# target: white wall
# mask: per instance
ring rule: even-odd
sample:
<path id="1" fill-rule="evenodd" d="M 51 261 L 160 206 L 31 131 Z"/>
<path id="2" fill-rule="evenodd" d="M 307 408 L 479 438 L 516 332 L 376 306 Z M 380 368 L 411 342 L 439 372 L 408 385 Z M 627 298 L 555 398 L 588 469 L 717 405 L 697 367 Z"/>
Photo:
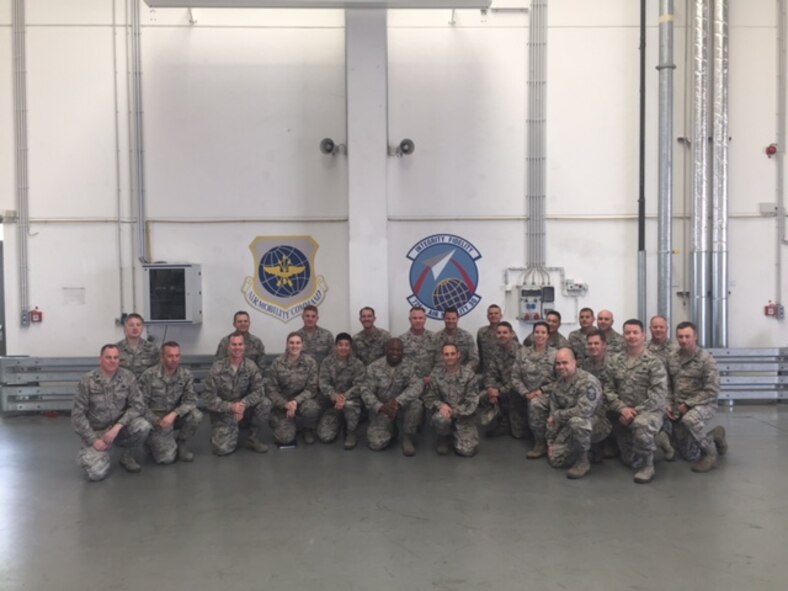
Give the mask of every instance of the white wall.
<path id="1" fill-rule="evenodd" d="M 357 330 L 356 311 L 347 309 L 347 159 L 320 155 L 316 146 L 323 136 L 345 141 L 344 17 L 342 11 L 193 10 L 194 26 L 183 9 L 149 9 L 141 4 L 146 181 L 152 259 L 203 264 L 204 324 L 194 327 L 170 327 L 166 337 L 181 340 L 190 352 L 211 353 L 236 309 L 249 308 L 240 293 L 243 280 L 254 268 L 248 245 L 258 235 L 311 234 L 319 244 L 317 272 L 325 277 L 330 289 L 321 309 L 321 323 L 333 331 Z M 9 354 L 93 355 L 100 343 L 121 337 L 114 319 L 141 306 L 138 264 L 132 244 L 133 215 L 129 189 L 126 30 L 112 27 L 112 4 L 101 0 L 61 3 L 27 0 L 27 53 L 31 235 L 29 239 L 31 304 L 45 310 L 44 324 L 20 328 L 15 224 L 5 224 L 6 321 Z M 451 11 L 396 11 L 389 14 L 389 144 L 410 136 L 417 144 L 413 156 L 390 159 L 387 177 L 389 266 L 390 328 L 397 333 L 407 329 L 408 249 L 428 234 L 447 232 L 465 237 L 479 249 L 481 305 L 462 321 L 470 329 L 484 323 L 485 306 L 498 301 L 513 318 L 514 300 L 504 287 L 504 269 L 525 263 L 525 122 L 528 18 L 526 14 L 459 11 L 450 26 Z M 637 314 L 638 6 L 629 0 L 550 2 L 548 50 L 548 265 L 564 267 L 568 276 L 590 284 L 588 297 L 560 302 L 566 318 L 573 315 L 577 306 L 611 307 L 619 321 Z M 731 5 L 730 230 L 730 342 L 732 346 L 786 345 L 787 325 L 762 317 L 762 306 L 774 296 L 774 220 L 757 216 L 758 203 L 774 200 L 774 162 L 763 156 L 763 148 L 774 140 L 775 18 L 772 0 L 754 0 Z M 0 209 L 15 209 L 10 0 L 0 0 L 0 130 Z M 657 6 L 649 13 L 647 171 L 649 314 L 656 312 L 656 266 Z M 687 291 L 685 209 L 686 155 L 677 143 L 675 157 L 674 291 Z M 689 135 L 684 106 L 685 75 L 684 3 L 677 3 L 675 136 Z M 282 349 L 284 336 L 296 326 L 253 312 L 253 328 L 274 352 Z M 682 299 L 674 299 L 674 322 L 689 317 Z M 125 24 L 124 2 L 115 0 L 117 24 Z M 74 301 L 74 288 L 84 289 L 84 304 Z M 497 5 L 520 6 L 527 2 L 506 1 Z M 788 272 L 781 286 L 788 295 Z"/>

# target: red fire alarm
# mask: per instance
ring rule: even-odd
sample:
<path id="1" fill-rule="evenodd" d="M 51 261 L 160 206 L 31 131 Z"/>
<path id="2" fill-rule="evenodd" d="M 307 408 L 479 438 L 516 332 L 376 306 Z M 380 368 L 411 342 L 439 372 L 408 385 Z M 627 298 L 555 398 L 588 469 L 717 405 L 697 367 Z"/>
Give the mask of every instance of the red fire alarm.
<path id="1" fill-rule="evenodd" d="M 778 305 L 773 302 L 769 300 L 768 304 L 764 306 L 764 315 L 768 317 L 776 317 L 777 315 Z"/>
<path id="2" fill-rule="evenodd" d="M 770 158 L 776 154 L 778 150 L 777 143 L 773 143 L 771 144 L 765 148 L 765 154 Z"/>
<path id="3" fill-rule="evenodd" d="M 43 311 L 39 310 L 36 306 L 32 311 L 29 312 L 30 320 L 31 323 L 41 323 L 43 320 Z"/>

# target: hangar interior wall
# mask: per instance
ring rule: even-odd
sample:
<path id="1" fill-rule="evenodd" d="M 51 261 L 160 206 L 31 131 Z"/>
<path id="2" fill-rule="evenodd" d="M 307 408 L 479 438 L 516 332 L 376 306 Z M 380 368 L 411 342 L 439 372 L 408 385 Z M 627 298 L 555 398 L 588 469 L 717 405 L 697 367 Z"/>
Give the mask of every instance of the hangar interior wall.
<path id="1" fill-rule="evenodd" d="M 210 353 L 230 328 L 232 312 L 248 308 L 240 288 L 256 266 L 248 247 L 257 235 L 312 235 L 317 242 L 316 269 L 330 288 L 321 307 L 321 324 L 335 332 L 359 328 L 348 302 L 348 157 L 321 155 L 317 143 L 326 136 L 343 143 L 346 137 L 345 20 L 343 11 L 151 9 L 141 2 L 146 186 L 151 260 L 202 263 L 204 324 L 168 327 L 165 337 L 180 340 L 189 353 Z M 120 339 L 119 314 L 141 308 L 141 279 L 133 237 L 134 210 L 130 193 L 128 67 L 126 2 L 93 0 L 64 3 L 28 0 L 26 37 L 30 194 L 29 271 L 31 304 L 45 311 L 43 324 L 20 326 L 16 224 L 4 222 L 7 353 L 39 355 L 93 355 L 101 343 Z M 389 307 L 378 314 L 395 334 L 407 329 L 409 249 L 427 235 L 444 232 L 460 235 L 478 247 L 480 305 L 461 321 L 470 330 L 484 324 L 487 304 L 504 303 L 506 318 L 514 318 L 515 301 L 504 285 L 505 270 L 525 263 L 525 140 L 528 15 L 522 12 L 456 11 L 438 10 L 388 13 L 388 124 L 390 144 L 408 136 L 417 143 L 414 155 L 387 160 L 386 193 L 389 283 L 376 288 L 388 293 Z M 619 323 L 637 314 L 638 5 L 628 0 L 557 0 L 550 2 L 548 43 L 547 262 L 591 287 L 586 297 L 561 303 L 568 332 L 578 305 L 612 309 Z M 763 307 L 775 294 L 775 219 L 760 216 L 758 203 L 774 201 L 774 164 L 762 151 L 775 138 L 776 20 L 773 0 L 731 3 L 730 52 L 730 346 L 786 345 L 786 323 L 763 317 Z M 0 197 L 0 210 L 16 210 L 11 0 L 0 0 Z M 649 315 L 656 312 L 657 7 L 653 6 L 648 29 L 647 227 Z M 676 143 L 674 179 L 674 294 L 689 291 L 688 154 Z M 675 137 L 690 136 L 686 95 L 686 4 L 677 1 Z M 252 312 L 253 329 L 272 351 L 282 351 L 286 334 L 300 325 Z M 688 299 L 674 295 L 674 323 L 689 317 Z M 510 0 L 493 6 L 524 7 L 525 0 Z M 149 329 L 161 340 L 166 330 L 158 325 Z M 782 274 L 782 291 L 788 294 L 788 274 Z"/>

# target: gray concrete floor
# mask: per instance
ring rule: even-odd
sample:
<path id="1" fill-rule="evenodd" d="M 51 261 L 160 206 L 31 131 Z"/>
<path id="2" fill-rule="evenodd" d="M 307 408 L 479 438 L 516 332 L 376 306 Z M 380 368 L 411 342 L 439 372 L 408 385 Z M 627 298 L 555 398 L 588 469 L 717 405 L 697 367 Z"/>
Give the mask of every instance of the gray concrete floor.
<path id="1" fill-rule="evenodd" d="M 397 447 L 378 454 L 361 447 L 346 453 L 339 443 L 272 451 L 262 456 L 243 450 L 223 459 L 209 455 L 207 424 L 198 435 L 196 462 L 160 468 L 147 462 L 141 475 L 129 475 L 116 466 L 107 482 L 86 483 L 74 461 L 79 444 L 67 417 L 15 416 L 0 421 L 0 590 L 110 591 L 115 590 L 340 590 L 389 591 L 490 589 L 505 590 L 780 590 L 788 587 L 788 410 L 783 406 L 741 406 L 720 411 L 713 423 L 727 426 L 731 450 L 712 474 L 694 475 L 685 462 L 657 464 L 657 478 L 649 486 L 634 485 L 629 470 L 609 459 L 581 481 L 567 481 L 563 472 L 524 458 L 527 444 L 506 438 L 483 440 L 480 454 L 471 460 L 434 455 L 431 435 L 422 435 L 416 458 L 403 458 Z"/>

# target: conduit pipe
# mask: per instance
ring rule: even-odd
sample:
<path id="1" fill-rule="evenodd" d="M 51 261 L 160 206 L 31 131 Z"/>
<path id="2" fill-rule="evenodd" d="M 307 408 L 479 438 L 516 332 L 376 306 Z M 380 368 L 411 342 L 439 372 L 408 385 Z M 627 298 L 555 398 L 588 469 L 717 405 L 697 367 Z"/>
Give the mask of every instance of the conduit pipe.
<path id="1" fill-rule="evenodd" d="M 712 279 L 711 342 L 713 347 L 725 349 L 728 345 L 728 110 L 728 74 L 729 70 L 728 49 L 728 19 L 729 11 L 728 0 L 714 0 L 713 25 L 712 119 L 713 123 L 712 148 L 712 244 L 711 275 Z"/>
<path id="2" fill-rule="evenodd" d="M 692 76 L 692 111 L 693 119 L 691 148 L 692 152 L 692 280 L 691 285 L 692 317 L 697 327 L 699 344 L 705 347 L 709 340 L 709 245 L 709 214 L 708 191 L 708 111 L 707 107 L 708 91 L 708 70 L 707 35 L 709 17 L 708 10 L 708 0 L 694 0 L 692 7 L 692 52 L 693 57 Z"/>
<path id="3" fill-rule="evenodd" d="M 787 29 L 788 20 L 786 12 L 786 0 L 776 0 L 777 20 L 777 76 L 776 135 L 777 151 L 775 155 L 775 194 L 777 222 L 777 237 L 775 249 L 775 302 L 782 305 L 782 253 L 783 245 L 788 243 L 786 236 L 784 189 L 784 174 L 786 142 L 786 72 L 788 57 Z"/>
<path id="4" fill-rule="evenodd" d="M 141 38 L 140 4 L 137 0 L 130 0 L 130 18 L 131 28 L 129 41 L 130 75 L 129 87 L 131 92 L 130 102 L 131 152 L 130 162 L 132 167 L 131 176 L 132 194 L 136 200 L 137 218 L 137 225 L 136 229 L 138 254 L 140 262 L 148 262 L 148 245 L 146 225 L 146 201 L 144 155 L 143 103 L 142 80 Z"/>
<path id="5" fill-rule="evenodd" d="M 646 0 L 640 0 L 640 49 L 639 110 L 639 186 L 638 209 L 638 318 L 645 320 L 647 313 L 647 273 L 645 239 L 645 164 L 646 102 Z"/>
<path id="6" fill-rule="evenodd" d="M 658 176 L 658 314 L 666 318 L 668 326 L 672 326 L 671 322 L 672 312 L 672 253 L 673 145 L 672 139 L 673 131 L 673 74 L 676 67 L 674 63 L 674 0 L 660 0 L 659 15 L 659 63 L 657 67 L 659 74 L 659 124 L 658 139 L 659 151 Z"/>
<path id="7" fill-rule="evenodd" d="M 13 91 L 15 134 L 15 173 L 17 216 L 17 252 L 21 326 L 25 327 L 29 325 L 29 311 L 30 307 L 28 245 L 29 223 L 29 194 L 26 77 L 26 24 L 24 0 L 14 0 L 12 21 L 14 74 Z"/>
<path id="8" fill-rule="evenodd" d="M 530 279 L 534 282 L 536 276 L 543 282 L 549 282 L 549 274 L 546 270 L 546 231 L 545 212 L 546 190 L 546 74 L 547 0 L 532 0 L 529 23 L 527 100 L 527 152 L 526 156 L 527 192 L 526 196 L 528 219 L 526 226 L 527 240 L 527 267 L 522 281 Z"/>

